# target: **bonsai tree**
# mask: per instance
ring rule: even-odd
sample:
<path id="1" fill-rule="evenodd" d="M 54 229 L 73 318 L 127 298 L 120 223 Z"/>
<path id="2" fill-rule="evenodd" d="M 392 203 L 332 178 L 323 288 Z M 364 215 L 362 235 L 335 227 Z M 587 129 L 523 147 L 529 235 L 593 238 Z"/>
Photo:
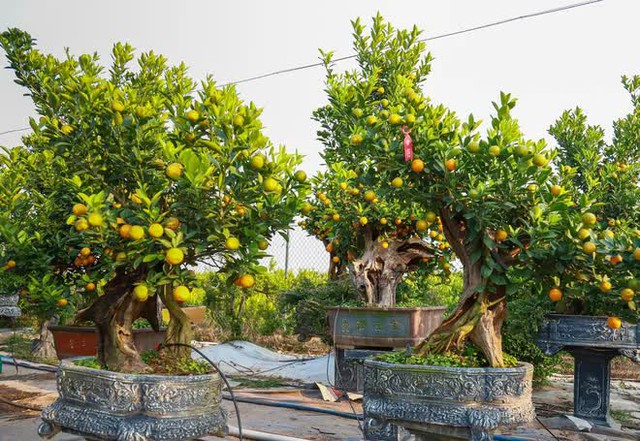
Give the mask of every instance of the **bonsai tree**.
<path id="1" fill-rule="evenodd" d="M 640 76 L 622 77 L 622 83 L 631 96 L 633 111 L 626 116 L 614 122 L 612 143 L 605 142 L 602 127 L 588 125 L 584 112 L 579 108 L 564 113 L 549 130 L 558 143 L 557 152 L 564 165 L 561 170 L 564 187 L 571 190 L 577 203 L 591 208 L 575 220 L 570 233 L 558 238 L 566 248 L 563 257 L 556 262 L 556 274 L 542 279 L 551 301 L 556 302 L 556 311 L 561 313 L 611 316 L 609 326 L 619 327 L 621 317 L 634 322 L 638 320 L 637 306 L 634 299 L 640 288 L 640 149 L 637 142 L 640 125 Z"/>
<path id="2" fill-rule="evenodd" d="M 328 243 L 329 250 L 351 256 L 354 274 L 369 293 L 366 299 L 377 301 L 385 290 L 378 277 L 387 269 L 399 274 L 424 259 L 450 248 L 462 265 L 463 289 L 459 305 L 434 333 L 416 349 L 417 355 L 461 349 L 469 339 L 482 351 L 491 366 L 503 366 L 501 327 L 506 314 L 505 296 L 519 288 L 519 282 L 511 277 L 513 269 L 526 269 L 527 276 L 546 270 L 547 256 L 558 255 L 560 248 L 552 239 L 565 233 L 577 209 L 571 197 L 561 186 L 561 178 L 552 174 L 554 153 L 548 150 L 544 141 L 526 140 L 512 112 L 517 100 L 502 92 L 485 135 L 481 135 L 479 122 L 472 116 L 462 120 L 444 106 L 432 102 L 422 91 L 432 61 L 417 29 L 397 31 L 377 15 L 367 35 L 360 21 L 353 22 L 357 67 L 354 71 L 336 75 L 331 65 L 331 53 L 323 54 L 328 73 L 326 87 L 330 104 L 316 111 L 315 117 L 321 124 L 320 138 L 325 145 L 324 157 L 329 167 L 327 173 L 314 180 L 316 199 L 304 208 L 310 214 L 305 228 Z M 446 254 L 430 261 L 444 271 L 450 266 Z M 400 256 L 405 250 L 411 253 L 407 259 Z M 395 265 L 398 258 L 405 266 Z"/>
<path id="3" fill-rule="evenodd" d="M 156 329 L 159 325 L 159 299 L 171 313 L 166 335 L 167 342 L 190 343 L 190 325 L 179 305 L 187 297 L 195 265 L 207 265 L 229 276 L 227 282 L 247 289 L 254 285 L 258 259 L 264 256 L 271 236 L 287 229 L 305 194 L 305 172 L 296 169 L 301 158 L 273 146 L 262 132 L 259 107 L 242 102 L 233 87 L 218 88 L 210 77 L 197 88 L 185 65 L 169 66 L 165 58 L 150 51 L 134 60 L 133 48 L 127 44 L 115 44 L 108 72 L 100 65 L 97 55 L 66 56 L 63 60 L 39 52 L 29 34 L 13 28 L 1 34 L 0 40 L 19 85 L 26 88 L 40 117 L 29 121 L 34 132 L 23 138 L 24 145 L 5 151 L 0 172 L 2 211 L 0 215 L 1 259 L 15 287 L 21 289 L 31 305 L 43 305 L 45 313 L 77 311 L 77 320 L 95 322 L 99 343 L 98 360 L 108 369 L 129 372 L 148 371 L 133 343 L 132 324 L 139 317 L 147 318 Z"/>
<path id="4" fill-rule="evenodd" d="M 378 15 L 374 20 L 370 33 L 366 34 L 359 20 L 354 22 L 354 48 L 357 53 L 357 68 L 340 74 L 333 71 L 331 52 L 322 52 L 327 74 L 325 88 L 330 103 L 314 111 L 314 118 L 319 124 L 318 138 L 324 145 L 323 157 L 328 169 L 313 179 L 314 196 L 303 206 L 302 213 L 307 217 L 300 223 L 308 232 L 323 241 L 331 259 L 330 275 L 334 277 L 345 271 L 347 267 L 365 303 L 392 307 L 396 301 L 396 288 L 406 273 L 421 267 L 442 273 L 450 271 L 446 242 L 434 206 L 426 205 L 408 193 L 415 191 L 411 176 L 421 174 L 427 166 L 417 150 L 414 157 L 410 144 L 418 132 L 429 131 L 433 137 L 447 136 L 450 126 L 456 121 L 452 114 L 442 107 L 432 105 L 418 88 L 430 70 L 431 56 L 424 56 L 424 44 L 418 40 L 420 33 L 417 28 L 407 31 L 396 31 Z"/>

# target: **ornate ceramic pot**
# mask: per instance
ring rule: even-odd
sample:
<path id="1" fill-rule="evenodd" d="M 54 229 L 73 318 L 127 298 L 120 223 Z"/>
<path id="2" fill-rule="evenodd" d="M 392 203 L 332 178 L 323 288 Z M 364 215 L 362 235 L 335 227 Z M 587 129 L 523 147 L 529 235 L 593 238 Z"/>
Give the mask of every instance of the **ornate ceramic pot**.
<path id="1" fill-rule="evenodd" d="M 338 308 L 327 308 L 327 314 L 332 337 L 336 346 L 356 348 L 360 347 L 393 348 L 404 348 L 408 345 L 416 346 L 436 328 L 441 324 L 446 307 L 389 308 L 369 307 L 360 307 Z"/>
<path id="2" fill-rule="evenodd" d="M 37 431 L 42 438 L 49 439 L 61 431 L 84 436 L 87 440 L 114 441 L 170 441 L 189 440 L 209 434 L 218 434 L 226 432 L 226 417 L 221 407 L 221 379 L 218 374 L 186 376 L 174 376 L 126 374 L 77 366 L 70 361 L 64 359 L 60 364 L 57 376 L 59 398 L 50 406 L 44 409 L 41 416 L 43 421 Z"/>
<path id="3" fill-rule="evenodd" d="M 365 421 L 365 439 L 370 440 L 389 440 L 393 425 L 402 426 L 415 435 L 417 439 L 430 439 L 421 428 L 431 425 L 443 425 L 465 428 L 468 440 L 491 440 L 491 432 L 499 426 L 520 425 L 532 421 L 535 415 L 531 397 L 533 366 L 527 363 L 521 363 L 515 368 L 465 368 L 393 364 L 366 359 L 365 364 L 365 383 L 363 404 Z"/>
<path id="4" fill-rule="evenodd" d="M 433 332 L 442 322 L 446 307 L 383 308 L 379 307 L 356 307 L 340 308 L 327 308 L 327 317 L 331 333 L 335 346 L 335 385 L 342 390 L 362 392 L 364 385 L 363 370 L 363 360 L 376 355 L 384 351 L 395 349 L 404 349 L 408 346 L 416 346 Z"/>
<path id="5" fill-rule="evenodd" d="M 17 317 L 21 315 L 21 310 L 17 306 L 19 299 L 18 293 L 13 295 L 0 295 L 0 317 Z"/>
<path id="6" fill-rule="evenodd" d="M 537 343 L 545 354 L 552 355 L 563 349 L 571 353 L 574 358 L 574 415 L 597 425 L 619 427 L 619 424 L 612 419 L 609 414 L 610 384 L 610 361 L 614 356 L 623 355 L 636 362 L 640 362 L 640 326 L 623 322 L 619 329 L 611 329 L 607 324 L 608 317 L 578 316 L 551 314 L 546 316 L 541 325 Z"/>

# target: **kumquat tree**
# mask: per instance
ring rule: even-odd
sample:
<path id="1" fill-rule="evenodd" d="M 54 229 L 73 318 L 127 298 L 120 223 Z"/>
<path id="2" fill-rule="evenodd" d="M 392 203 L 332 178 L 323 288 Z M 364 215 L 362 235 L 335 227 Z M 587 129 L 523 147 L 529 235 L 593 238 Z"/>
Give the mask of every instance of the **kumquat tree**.
<path id="1" fill-rule="evenodd" d="M 623 77 L 622 82 L 631 97 L 633 112 L 614 122 L 612 143 L 604 141 L 604 131 L 600 126 L 588 126 L 586 116 L 580 108 L 565 112 L 550 129 L 558 144 L 558 155 L 564 165 L 561 171 L 565 188 L 570 189 L 579 205 L 591 207 L 575 221 L 574 230 L 558 240 L 564 241 L 564 251 L 556 261 L 555 274 L 543 279 L 550 300 L 556 303 L 556 310 L 561 313 L 600 316 L 609 316 L 609 325 L 613 330 L 621 327 L 621 318 L 637 323 L 638 315 L 635 297 L 640 291 L 640 148 L 637 140 L 640 135 L 640 76 Z"/>
<path id="2" fill-rule="evenodd" d="M 378 16 L 375 20 L 370 35 L 365 35 L 359 20 L 353 23 L 359 69 L 341 74 L 335 73 L 331 67 L 332 53 L 322 53 L 327 71 L 326 88 L 329 104 L 316 110 L 313 117 L 320 125 L 318 137 L 325 147 L 323 157 L 329 169 L 313 178 L 314 197 L 305 204 L 302 213 L 307 217 L 300 223 L 310 233 L 323 241 L 331 257 L 333 271 L 339 273 L 347 268 L 366 303 L 392 307 L 396 301 L 396 288 L 406 273 L 421 267 L 443 274 L 450 272 L 448 245 L 435 211 L 412 197 L 406 197 L 405 187 L 411 185 L 411 175 L 422 173 L 426 165 L 418 155 L 413 158 L 410 133 L 421 130 L 432 130 L 435 136 L 445 136 L 452 117 L 443 107 L 432 106 L 417 87 L 430 71 L 430 57 L 422 58 L 424 44 L 418 42 L 419 30 L 396 32 Z M 398 161 L 398 154 L 405 156 L 410 162 Z M 444 120 L 441 126 L 434 124 L 435 119 Z"/>
<path id="3" fill-rule="evenodd" d="M 111 67 L 106 72 L 95 53 L 61 59 L 40 52 L 30 35 L 14 28 L 2 33 L 0 40 L 18 84 L 26 88 L 40 118 L 30 119 L 32 133 L 22 139 L 25 145 L 3 150 L 0 168 L 0 233 L 4 283 L 23 294 L 23 303 L 46 314 L 70 314 L 77 309 L 77 320 L 95 322 L 99 339 L 98 361 L 111 371 L 142 372 L 149 370 L 133 344 L 132 323 L 141 316 L 158 328 L 160 300 L 170 312 L 166 341 L 190 343 L 190 324 L 179 306 L 189 294 L 196 264 L 207 264 L 229 276 L 229 282 L 248 289 L 262 269 L 257 265 L 273 235 L 286 229 L 306 197 L 306 173 L 297 169 L 301 157 L 274 146 L 262 132 L 259 107 L 242 102 L 233 86 L 219 88 L 209 77 L 198 86 L 187 74 L 186 65 L 169 66 L 165 58 L 150 51 L 134 59 L 133 48 L 124 43 L 113 46 Z"/>
<path id="4" fill-rule="evenodd" d="M 334 259 L 346 257 L 351 271 L 369 302 L 378 301 L 386 283 L 379 282 L 386 268 L 396 272 L 398 281 L 406 270 L 424 259 L 441 270 L 449 270 L 449 252 L 461 262 L 464 282 L 459 305 L 433 334 L 415 349 L 416 355 L 461 351 L 468 340 L 480 349 L 490 366 L 499 367 L 512 362 L 503 357 L 501 328 L 507 313 L 506 296 L 524 287 L 521 280 L 549 280 L 562 272 L 562 259 L 570 260 L 564 238 L 578 231 L 583 216 L 596 202 L 588 198 L 576 198 L 567 180 L 567 170 L 543 140 L 534 141 L 526 139 L 512 113 L 517 100 L 502 92 L 486 132 L 481 133 L 481 122 L 470 116 L 464 121 L 444 106 L 433 103 L 422 91 L 432 61 L 418 30 L 396 30 L 377 15 L 368 34 L 359 21 L 353 22 L 357 69 L 340 74 L 333 72 L 331 52 L 323 55 L 327 69 L 326 90 L 330 103 L 314 113 L 321 126 L 319 137 L 324 142 L 328 171 L 314 178 L 315 198 L 303 207 L 308 217 L 303 224 L 308 231 L 324 240 Z"/>

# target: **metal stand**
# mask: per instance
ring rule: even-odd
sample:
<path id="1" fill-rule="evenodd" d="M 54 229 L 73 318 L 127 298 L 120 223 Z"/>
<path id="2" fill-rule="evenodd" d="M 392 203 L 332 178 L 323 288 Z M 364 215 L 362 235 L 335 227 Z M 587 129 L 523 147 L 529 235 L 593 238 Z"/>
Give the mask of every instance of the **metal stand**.
<path id="1" fill-rule="evenodd" d="M 620 429 L 620 424 L 613 420 L 609 414 L 610 388 L 610 360 L 619 354 L 636 362 L 640 362 L 640 325 L 623 322 L 621 328 L 611 329 L 607 323 L 608 317 L 577 316 L 550 314 L 545 317 L 541 324 L 537 344 L 546 355 L 552 355 L 563 349 L 571 353 L 574 358 L 574 415 L 593 424 Z"/>
<path id="2" fill-rule="evenodd" d="M 361 393 L 364 389 L 364 368 L 363 363 L 364 359 L 386 352 L 386 351 L 363 349 L 351 349 L 335 347 L 335 384 L 338 390 L 351 391 Z"/>
<path id="3" fill-rule="evenodd" d="M 335 384 L 338 389 L 348 391 L 355 391 L 361 393 L 364 389 L 364 360 L 387 351 L 364 349 L 351 349 L 335 347 Z M 398 437 L 398 429 L 395 425 L 376 419 L 367 417 L 365 413 L 364 420 L 364 430 L 365 440 L 372 441 L 397 441 Z"/>
<path id="4" fill-rule="evenodd" d="M 363 429 L 365 441 L 398 441 L 398 427 L 392 424 L 379 419 L 368 417 L 365 411 Z"/>
<path id="5" fill-rule="evenodd" d="M 609 413 L 610 391 L 610 362 L 615 356 L 619 355 L 619 351 L 615 349 L 597 349 L 571 347 L 566 348 L 574 358 L 574 415 L 596 425 L 611 427 L 619 429 L 621 425 L 611 418 Z"/>

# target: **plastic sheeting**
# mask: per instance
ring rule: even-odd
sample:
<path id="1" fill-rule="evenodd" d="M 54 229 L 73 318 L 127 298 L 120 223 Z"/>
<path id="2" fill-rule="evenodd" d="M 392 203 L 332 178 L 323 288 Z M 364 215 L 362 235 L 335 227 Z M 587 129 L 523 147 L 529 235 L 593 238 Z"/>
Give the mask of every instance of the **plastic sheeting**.
<path id="1" fill-rule="evenodd" d="M 234 341 L 215 345 L 198 348 L 219 367 L 225 374 L 235 376 L 255 376 L 284 378 L 309 383 L 333 383 L 334 375 L 334 363 L 333 354 L 312 358 L 304 358 L 277 353 L 247 341 Z M 192 356 L 196 359 L 201 358 L 197 353 Z"/>

